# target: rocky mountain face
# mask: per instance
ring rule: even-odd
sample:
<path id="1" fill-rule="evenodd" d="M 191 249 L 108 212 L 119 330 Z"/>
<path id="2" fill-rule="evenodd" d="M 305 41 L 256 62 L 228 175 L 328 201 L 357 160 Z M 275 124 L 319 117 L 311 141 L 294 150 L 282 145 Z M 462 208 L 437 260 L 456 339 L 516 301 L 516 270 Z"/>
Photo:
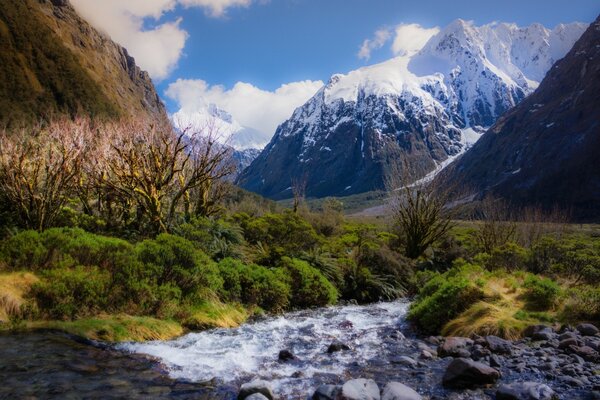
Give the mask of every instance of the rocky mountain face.
<path id="1" fill-rule="evenodd" d="M 517 204 L 542 206 L 548 208 L 559 206 L 571 211 L 577 218 L 598 220 L 600 216 L 600 163 L 597 158 L 600 153 L 600 16 L 586 31 L 566 56 L 552 67 L 536 91 L 524 101 L 501 118 L 481 139 L 475 146 L 445 171 L 438 179 L 445 181 L 460 182 L 477 195 L 488 193 L 505 198 Z"/>
<path id="2" fill-rule="evenodd" d="M 476 142 L 482 132 L 494 123 L 498 117 L 532 93 L 550 66 L 564 55 L 585 29 L 583 24 L 558 25 L 553 31 L 536 24 L 523 28 L 510 24 L 495 24 L 478 27 L 468 22 L 457 20 L 431 38 L 420 51 L 342 75 L 334 75 L 322 89 L 279 127 L 269 145 L 238 179 L 238 183 L 244 188 L 275 199 L 291 197 L 290 180 L 301 178 L 307 181 L 307 196 L 349 195 L 383 188 L 388 180 L 398 181 L 397 175 L 412 179 L 423 178 L 438 171 Z"/>
<path id="3" fill-rule="evenodd" d="M 166 111 L 156 92 L 149 75 L 137 67 L 134 60 L 125 49 L 94 29 L 91 25 L 77 15 L 68 0 L 0 0 L 0 120 L 3 124 L 42 119 L 64 114 L 73 115 L 80 114 L 103 117 L 147 116 L 153 118 L 166 118 Z"/>

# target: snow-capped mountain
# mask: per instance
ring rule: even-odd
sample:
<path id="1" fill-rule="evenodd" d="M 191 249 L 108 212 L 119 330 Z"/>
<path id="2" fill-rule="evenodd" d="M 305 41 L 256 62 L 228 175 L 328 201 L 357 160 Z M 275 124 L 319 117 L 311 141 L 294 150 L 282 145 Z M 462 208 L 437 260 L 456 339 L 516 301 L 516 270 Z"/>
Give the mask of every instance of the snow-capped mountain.
<path id="1" fill-rule="evenodd" d="M 460 194 L 462 198 L 479 199 L 490 194 L 499 198 L 503 198 L 513 206 L 526 206 L 552 210 L 563 209 L 569 217 L 584 221 L 600 222 L 600 164 L 597 159 L 600 149 L 600 15 L 568 53 L 551 68 L 537 90 L 517 106 L 501 117 L 466 154 L 436 178 L 441 185 L 447 182 L 466 182 L 466 190 Z"/>
<path id="2" fill-rule="evenodd" d="M 224 143 L 228 144 L 238 151 L 249 150 L 249 149 L 256 150 L 264 148 L 270 138 L 263 133 L 251 128 L 243 126 L 236 121 L 229 113 L 213 104 L 207 106 L 193 112 L 183 109 L 180 110 L 171 116 L 173 123 L 177 129 L 211 129 L 219 138 Z"/>
<path id="3" fill-rule="evenodd" d="M 537 24 L 521 28 L 513 24 L 497 23 L 477 27 L 470 22 L 457 20 L 431 38 L 420 51 L 342 75 L 334 75 L 320 91 L 304 105 L 295 110 L 291 118 L 278 127 L 274 137 L 262 153 L 240 177 L 238 183 L 245 188 L 273 198 L 291 197 L 290 179 L 302 176 L 307 182 L 308 196 L 345 195 L 383 188 L 392 171 L 416 179 L 438 170 L 473 144 L 485 129 L 493 124 L 499 116 L 514 106 L 536 89 L 540 81 L 553 63 L 566 54 L 588 25 L 578 23 L 557 26 L 553 31 Z"/>

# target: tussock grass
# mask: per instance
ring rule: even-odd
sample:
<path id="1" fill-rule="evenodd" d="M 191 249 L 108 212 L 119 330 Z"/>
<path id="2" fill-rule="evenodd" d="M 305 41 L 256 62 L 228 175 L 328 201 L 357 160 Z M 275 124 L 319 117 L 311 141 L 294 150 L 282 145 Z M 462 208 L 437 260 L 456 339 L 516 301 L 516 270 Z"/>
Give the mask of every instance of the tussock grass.
<path id="1" fill-rule="evenodd" d="M 133 341 L 168 340 L 179 336 L 184 333 L 183 327 L 176 322 L 167 320 L 160 320 L 149 317 L 145 317 L 131 316 L 122 314 L 113 316 L 108 315 L 72 321 L 39 321 L 30 323 L 28 327 L 35 329 L 55 329 L 93 340 L 98 340 L 112 342 Z"/>
<path id="2" fill-rule="evenodd" d="M 33 284 L 39 281 L 38 277 L 31 273 L 25 272 L 15 272 L 11 273 L 0 274 L 0 321 L 7 323 L 14 318 L 18 318 L 22 316 L 22 306 L 27 303 L 26 295 Z"/>
<path id="3" fill-rule="evenodd" d="M 184 326 L 192 330 L 202 330 L 216 328 L 231 328 L 238 327 L 248 319 L 249 313 L 243 306 L 234 304 L 225 304 L 218 301 L 205 302 L 201 306 L 196 307 L 190 311 L 190 316 L 184 322 Z"/>

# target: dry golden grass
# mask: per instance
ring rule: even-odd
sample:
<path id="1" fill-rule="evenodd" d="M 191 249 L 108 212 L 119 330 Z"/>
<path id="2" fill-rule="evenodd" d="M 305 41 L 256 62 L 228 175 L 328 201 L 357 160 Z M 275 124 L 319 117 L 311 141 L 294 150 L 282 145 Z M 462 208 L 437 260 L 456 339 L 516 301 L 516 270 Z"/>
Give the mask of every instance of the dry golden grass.
<path id="1" fill-rule="evenodd" d="M 475 335 L 493 335 L 512 340 L 516 340 L 522 337 L 522 332 L 527 326 L 539 323 L 539 320 L 528 315 L 516 317 L 525 307 L 525 302 L 521 299 L 523 290 L 515 287 L 514 283 L 502 278 L 490 278 L 483 289 L 487 299 L 474 304 L 456 318 L 447 323 L 442 330 L 442 336 L 456 336 L 469 337 Z"/>
<path id="2" fill-rule="evenodd" d="M 39 280 L 34 274 L 25 272 L 16 272 L 14 273 L 8 273 L 0 274 L 0 321 L 7 322 L 12 318 L 21 316 L 22 306 L 28 301 L 24 298 L 33 284 L 39 281 Z"/>
<path id="3" fill-rule="evenodd" d="M 189 318 L 185 321 L 184 325 L 193 330 L 200 330 L 216 328 L 231 328 L 238 327 L 248 319 L 249 315 L 248 311 L 241 306 L 226 304 L 216 301 L 210 301 L 194 310 Z"/>

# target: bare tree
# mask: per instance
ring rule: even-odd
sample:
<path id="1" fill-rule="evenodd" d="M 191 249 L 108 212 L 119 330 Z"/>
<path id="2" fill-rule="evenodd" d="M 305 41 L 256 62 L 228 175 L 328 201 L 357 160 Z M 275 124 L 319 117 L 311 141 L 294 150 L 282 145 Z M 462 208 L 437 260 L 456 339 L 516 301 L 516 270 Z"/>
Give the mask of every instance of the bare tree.
<path id="1" fill-rule="evenodd" d="M 453 226 L 451 209 L 446 207 L 448 199 L 448 191 L 442 190 L 439 186 L 425 180 L 418 181 L 412 184 L 406 184 L 411 181 L 407 179 L 398 180 L 399 174 L 391 174 L 392 178 L 388 181 L 387 186 L 391 194 L 390 199 L 393 222 L 405 246 L 404 252 L 406 257 L 415 259 L 424 254 L 427 249 L 446 234 Z"/>
<path id="2" fill-rule="evenodd" d="M 42 230 L 52 225 L 62 209 L 67 203 L 72 195 L 81 173 L 81 164 L 85 155 L 90 123 L 84 119 L 73 121 L 61 120 L 45 126 L 39 126 L 14 132 L 0 131 L 0 189 L 24 226 L 31 229 Z"/>
<path id="3" fill-rule="evenodd" d="M 298 212 L 299 208 L 304 201 L 306 192 L 307 183 L 307 179 L 306 175 L 302 175 L 301 177 L 297 178 L 291 178 L 291 186 L 293 197 L 293 212 L 296 213 Z"/>
<path id="4" fill-rule="evenodd" d="M 496 199 L 488 195 L 481 203 L 475 216 L 475 219 L 480 221 L 476 232 L 475 237 L 479 245 L 484 252 L 489 253 L 496 247 L 506 244 L 508 242 L 515 241 L 517 237 L 517 225 L 507 203 L 500 199 Z"/>

